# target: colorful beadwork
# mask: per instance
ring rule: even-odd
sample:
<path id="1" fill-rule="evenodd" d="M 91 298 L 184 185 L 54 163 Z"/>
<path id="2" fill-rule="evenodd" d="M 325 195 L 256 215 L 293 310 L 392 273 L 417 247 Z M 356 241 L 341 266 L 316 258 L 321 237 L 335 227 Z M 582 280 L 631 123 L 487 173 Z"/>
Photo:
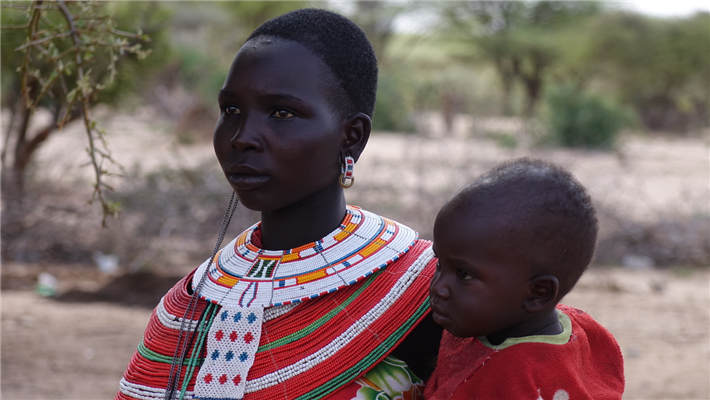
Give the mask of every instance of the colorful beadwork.
<path id="1" fill-rule="evenodd" d="M 319 241 L 290 250 L 276 251 L 260 249 L 251 243 L 251 234 L 261 226 L 256 224 L 236 238 L 218 254 L 216 262 L 202 264 L 193 278 L 193 289 L 209 265 L 209 278 L 200 294 L 202 298 L 222 305 L 231 304 L 246 307 L 261 305 L 265 307 L 288 304 L 316 297 L 354 283 L 393 262 L 409 249 L 417 238 L 417 233 L 410 228 L 356 207 L 348 207 L 346 216 L 340 227 Z"/>
<path id="2" fill-rule="evenodd" d="M 179 378 L 184 383 L 181 394 L 183 399 L 235 399 L 238 392 L 227 391 L 216 393 L 206 391 L 205 386 L 243 387 L 243 399 L 307 399 L 322 398 L 352 382 L 384 358 L 428 312 L 428 288 L 434 265 L 430 243 L 416 240 L 416 234 L 411 229 L 350 206 L 341 228 L 322 240 L 307 246 L 279 253 L 278 257 L 251 244 L 251 235 L 259 226 L 252 227 L 224 249 L 210 268 L 222 273 L 212 275 L 204 287 L 220 296 L 204 296 L 211 301 L 199 300 L 194 321 L 187 321 L 184 328 L 206 338 L 204 347 L 191 346 Z M 163 399 L 173 353 L 185 308 L 191 299 L 186 287 L 195 281 L 191 274 L 174 287 L 162 300 L 152 315 L 143 340 L 121 382 L 117 399 Z M 311 280 L 298 279 L 302 274 L 285 278 L 285 271 L 298 271 L 290 262 L 311 262 L 313 266 L 304 273 L 331 268 L 332 260 L 347 260 L 361 254 L 364 247 L 384 237 L 379 246 L 362 260 L 344 266 L 339 272 Z M 278 280 L 295 279 L 299 291 L 306 292 L 299 298 L 280 296 Z M 268 280 L 270 275 L 273 301 L 263 302 L 260 285 Z M 230 369 L 221 364 L 254 362 L 246 373 Z M 259 330 L 240 331 L 227 325 L 241 324 L 248 326 L 250 319 Z M 222 277 L 236 279 L 231 287 L 216 283 Z M 263 316 L 247 312 L 250 308 L 263 309 Z M 234 259 L 247 259 L 249 263 L 236 263 Z M 323 282 L 339 284 L 333 287 L 323 286 Z M 351 280 L 346 286 L 341 275 Z M 346 246 L 350 251 L 332 248 Z M 234 265 L 241 267 L 237 277 Z M 293 261 L 284 261 L 292 253 Z M 245 255 L 239 249 L 253 252 Z M 219 308 L 211 314 L 211 306 Z M 395 232 L 388 238 L 387 230 Z M 310 248 L 314 254 L 303 253 Z M 389 260 L 381 255 L 390 253 Z M 234 255 L 225 257 L 230 250 Z"/>
<path id="3" fill-rule="evenodd" d="M 193 399 L 227 399 L 242 398 L 247 381 L 241 377 L 246 377 L 253 363 L 258 347 L 258 342 L 261 335 L 261 322 L 263 318 L 263 307 L 244 308 L 223 306 L 212 324 L 208 336 L 206 351 L 207 357 L 201 367 L 196 381 Z"/>
<path id="4" fill-rule="evenodd" d="M 343 165 L 341 167 L 340 183 L 341 187 L 346 188 L 350 188 L 354 183 L 354 166 L 355 162 L 352 156 L 345 156 Z"/>

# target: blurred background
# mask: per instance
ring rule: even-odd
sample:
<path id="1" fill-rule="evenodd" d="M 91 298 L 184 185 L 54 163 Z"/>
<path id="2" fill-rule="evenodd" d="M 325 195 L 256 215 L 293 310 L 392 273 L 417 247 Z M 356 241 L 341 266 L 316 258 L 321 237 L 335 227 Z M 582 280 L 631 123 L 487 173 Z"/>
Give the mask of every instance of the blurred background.
<path id="1" fill-rule="evenodd" d="M 355 169 L 357 184 L 347 192 L 348 202 L 408 224 L 429 240 L 435 213 L 458 188 L 503 160 L 523 156 L 541 157 L 569 168 L 590 191 L 598 211 L 601 230 L 594 265 L 564 302 L 587 310 L 619 339 L 626 361 L 628 399 L 708 399 L 710 303 L 710 8 L 700 2 L 626 2 L 388 1 L 3 2 L 1 18 L 2 237 L 2 396 L 7 399 L 110 398 L 140 338 L 152 308 L 172 284 L 210 255 L 230 192 L 211 150 L 211 135 L 219 111 L 216 98 L 235 53 L 253 29 L 269 18 L 303 7 L 327 8 L 346 15 L 365 30 L 375 49 L 381 69 L 371 142 Z M 258 220 L 258 214 L 239 207 L 227 236 L 231 238 Z"/>

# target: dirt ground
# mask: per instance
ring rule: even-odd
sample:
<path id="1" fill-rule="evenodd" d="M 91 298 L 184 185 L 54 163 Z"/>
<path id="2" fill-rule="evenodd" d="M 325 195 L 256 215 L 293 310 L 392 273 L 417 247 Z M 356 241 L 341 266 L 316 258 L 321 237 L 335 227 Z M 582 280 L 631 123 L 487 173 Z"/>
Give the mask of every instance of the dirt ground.
<path id="1" fill-rule="evenodd" d="M 589 189 L 592 197 L 603 205 L 613 205 L 615 214 L 636 221 L 672 214 L 708 216 L 709 199 L 708 138 L 698 139 L 629 136 L 614 152 L 541 149 L 527 146 L 525 137 L 519 137 L 517 147 L 501 146 L 491 133 L 518 135 L 519 127 L 502 124 L 480 128 L 476 136 L 465 138 L 466 132 L 447 137 L 441 135 L 409 136 L 390 134 L 372 135 L 367 150 L 357 165 L 358 188 L 349 190 L 348 198 L 383 205 L 382 212 L 425 233 L 433 223 L 432 214 L 450 194 L 473 177 L 505 159 L 527 155 L 548 159 L 569 168 Z M 154 274 L 107 276 L 88 266 L 24 265 L 4 262 L 2 268 L 1 363 L 0 396 L 4 399 L 111 399 L 117 390 L 118 382 L 141 337 L 153 306 L 172 284 L 191 268 L 187 264 Z M 627 388 L 624 399 L 710 399 L 710 270 L 706 268 L 654 268 L 638 270 L 619 268 L 592 268 L 564 302 L 586 310 L 615 335 L 624 353 Z M 115 116 L 105 123 L 114 157 L 129 168 L 140 162 L 144 171 L 164 165 L 195 164 L 213 157 L 210 144 L 202 141 L 186 147 L 177 145 L 167 123 L 147 112 Z M 37 165 L 50 165 L 46 178 L 70 183 L 78 179 L 75 170 L 85 163 L 83 135 L 79 126 L 62 132 L 41 150 Z M 59 298 L 41 298 L 33 290 L 38 273 L 48 270 L 59 279 Z M 399 208 L 408 208 L 409 212 L 427 216 L 410 222 L 396 214 Z M 397 201 L 387 208 L 392 197 L 376 197 L 394 193 Z M 420 197 L 432 193 L 439 197 Z"/>
<path id="2" fill-rule="evenodd" d="M 88 270 L 81 275 L 69 267 L 54 270 L 60 280 L 64 294 L 55 299 L 40 297 L 28 287 L 30 282 L 26 278 L 38 272 L 37 267 L 17 265 L 4 266 L 5 283 L 16 288 L 2 291 L 2 398 L 6 400 L 73 399 L 109 399 L 115 394 L 119 380 L 141 337 L 150 314 L 149 303 L 155 302 L 176 277 L 163 277 L 145 274 L 131 278 L 102 276 Z M 587 273 L 564 302 L 586 310 L 616 336 L 624 355 L 627 387 L 624 399 L 710 399 L 709 377 L 710 373 L 709 325 L 710 305 L 710 274 L 708 270 L 682 269 L 644 271 L 616 268 L 595 268 Z"/>

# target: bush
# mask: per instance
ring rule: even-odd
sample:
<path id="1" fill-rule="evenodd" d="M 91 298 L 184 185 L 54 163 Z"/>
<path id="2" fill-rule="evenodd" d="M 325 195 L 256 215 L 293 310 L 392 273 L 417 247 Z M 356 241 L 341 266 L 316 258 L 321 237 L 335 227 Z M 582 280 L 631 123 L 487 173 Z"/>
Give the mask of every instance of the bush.
<path id="1" fill-rule="evenodd" d="M 549 126 L 548 141 L 554 144 L 566 147 L 597 148 L 611 148 L 614 143 L 620 129 L 628 120 L 627 113 L 612 105 L 604 99 L 583 92 L 575 87 L 567 85 L 554 87 L 548 91 L 546 98 L 548 113 L 547 121 Z"/>
<path id="2" fill-rule="evenodd" d="M 413 113 L 414 109 L 411 98 L 407 90 L 410 85 L 403 81 L 405 79 L 394 74 L 389 74 L 385 72 L 381 72 L 378 81 L 378 86 L 377 99 L 374 112 L 372 130 L 396 132 L 414 132 L 415 128 Z"/>
<path id="3" fill-rule="evenodd" d="M 12 222 L 16 217 L 3 210 L 1 227 L 3 232 L 1 250 L 3 260 L 24 263 L 93 264 L 92 255 L 95 251 L 117 255 L 121 266 L 132 272 L 144 268 L 156 270 L 172 267 L 198 264 L 211 254 L 225 210 L 231 190 L 215 161 L 211 160 L 190 168 L 164 166 L 145 175 L 139 168 L 127 171 L 116 191 L 108 196 L 110 201 L 120 204 L 122 212 L 118 218 L 109 220 L 106 228 L 101 228 L 99 210 L 87 207 L 84 194 L 74 186 L 44 181 L 33 181 L 28 184 L 22 231 L 10 236 Z M 258 213 L 239 206 L 232 219 L 226 240 L 230 240 L 259 219 Z"/>

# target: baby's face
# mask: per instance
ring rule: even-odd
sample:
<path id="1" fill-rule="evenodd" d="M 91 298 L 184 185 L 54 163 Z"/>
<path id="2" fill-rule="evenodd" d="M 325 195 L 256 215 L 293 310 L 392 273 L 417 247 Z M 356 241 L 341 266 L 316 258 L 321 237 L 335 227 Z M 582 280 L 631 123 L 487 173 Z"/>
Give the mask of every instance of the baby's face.
<path id="1" fill-rule="evenodd" d="M 320 58 L 299 43 L 280 39 L 255 38 L 247 42 L 235 58 L 218 99 L 221 111 L 221 115 L 216 125 L 213 139 L 215 151 L 224 173 L 243 204 L 248 208 L 259 211 L 274 211 L 317 196 L 321 193 L 339 187 L 338 178 L 340 171 L 339 159 L 344 133 L 338 116 L 332 111 L 329 92 L 322 83 L 322 77 L 330 72 Z"/>
<path id="2" fill-rule="evenodd" d="M 461 215 L 439 215 L 435 223 L 433 249 L 439 260 L 435 276 L 430 288 L 431 307 L 434 320 L 454 335 L 460 337 L 486 336 L 494 333 L 515 336 L 515 328 L 530 316 L 523 307 L 528 291 L 530 265 L 522 244 L 515 241 L 509 230 L 497 225 L 495 217 L 470 210 Z"/>

